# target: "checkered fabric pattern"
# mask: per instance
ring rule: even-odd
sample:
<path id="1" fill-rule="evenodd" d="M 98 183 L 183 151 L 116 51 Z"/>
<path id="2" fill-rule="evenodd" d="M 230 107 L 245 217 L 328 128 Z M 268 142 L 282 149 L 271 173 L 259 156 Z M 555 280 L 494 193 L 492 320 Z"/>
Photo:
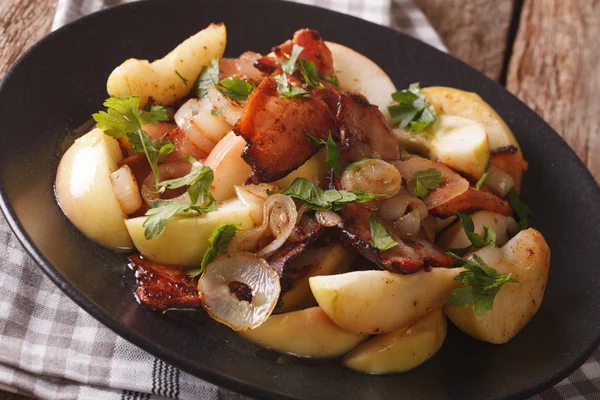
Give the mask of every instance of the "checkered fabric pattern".
<path id="1" fill-rule="evenodd" d="M 183 372 L 154 357 L 121 338 L 103 326 L 75 304 L 44 276 L 10 230 L 4 218 L 0 214 L 0 389 L 46 399 L 153 399 L 168 398 L 191 399 L 247 399 L 248 397 L 219 388 Z M 302 3 L 312 4 L 357 16 L 384 25 L 392 26 L 445 51 L 443 43 L 419 9 L 409 0 L 296 0 Z M 571 376 L 535 398 L 546 400 L 581 399 L 600 399 L 600 351 Z M 81 16 L 104 7 L 122 3 L 131 0 L 59 0 L 53 27 L 55 29 Z"/>

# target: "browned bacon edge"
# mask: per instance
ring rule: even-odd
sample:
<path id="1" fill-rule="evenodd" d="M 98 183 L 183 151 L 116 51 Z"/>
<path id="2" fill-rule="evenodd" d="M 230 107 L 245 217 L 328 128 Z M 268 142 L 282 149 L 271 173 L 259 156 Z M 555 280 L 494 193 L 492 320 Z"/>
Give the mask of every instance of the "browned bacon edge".
<path id="1" fill-rule="evenodd" d="M 193 308 L 201 306 L 198 291 L 197 284 L 192 278 L 187 275 L 188 268 L 166 265 L 162 265 L 151 261 L 139 255 L 133 255 L 129 257 L 130 265 L 135 272 L 137 288 L 136 293 L 138 298 L 141 303 L 157 310 L 162 311 L 172 308 Z"/>
<path id="2" fill-rule="evenodd" d="M 430 214 L 440 218 L 447 218 L 453 215 L 453 212 L 471 212 L 481 210 L 485 210 L 504 215 L 511 216 L 513 211 L 508 202 L 489 192 L 483 189 L 477 189 L 473 187 L 469 187 L 467 191 L 445 203 L 439 206 L 429 210 Z"/>
<path id="3" fill-rule="evenodd" d="M 515 146 L 511 145 L 491 150 L 491 165 L 509 174 L 514 180 L 514 187 L 516 192 L 520 193 L 521 182 L 523 173 L 527 170 L 528 164 Z"/>
<path id="4" fill-rule="evenodd" d="M 452 267 L 455 260 L 434 244 L 423 238 L 407 239 L 401 239 L 396 236 L 392 236 L 398 245 L 386 251 L 380 251 L 371 244 L 371 238 L 369 221 L 371 212 L 360 204 L 347 204 L 344 209 L 344 219 L 343 226 L 340 230 L 340 236 L 342 243 L 355 250 L 364 257 L 382 268 L 393 272 L 407 274 L 415 273 L 424 267 Z"/>

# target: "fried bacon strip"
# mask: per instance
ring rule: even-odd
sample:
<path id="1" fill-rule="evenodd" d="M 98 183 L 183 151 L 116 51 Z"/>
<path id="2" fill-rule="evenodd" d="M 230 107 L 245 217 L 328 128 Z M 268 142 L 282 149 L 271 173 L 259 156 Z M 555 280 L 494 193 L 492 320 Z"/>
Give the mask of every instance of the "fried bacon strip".
<path id="1" fill-rule="evenodd" d="M 187 275 L 188 268 L 162 265 L 141 257 L 140 255 L 134 255 L 129 257 L 131 267 L 135 270 L 137 287 L 136 293 L 141 303 L 157 310 L 162 311 L 172 308 L 189 308 L 201 306 L 198 292 L 197 283 Z"/>
<path id="2" fill-rule="evenodd" d="M 429 210 L 432 215 L 442 218 L 446 218 L 452 216 L 452 212 L 471 212 L 479 210 L 485 210 L 509 216 L 513 211 L 508 202 L 483 189 L 479 190 L 471 186 L 466 192 L 439 206 Z"/>
<path id="3" fill-rule="evenodd" d="M 326 139 L 330 132 L 336 132 L 335 121 L 326 104 L 321 100 L 314 98 L 280 98 L 277 89 L 277 83 L 273 77 L 268 77 L 255 89 L 249 97 L 243 115 L 233 129 L 236 134 L 244 138 L 247 143 L 242 156 L 252 169 L 252 174 L 248 181 L 255 183 L 264 182 L 272 182 L 284 177 L 299 167 L 314 154 L 320 148 L 306 136 L 306 132 L 315 138 Z"/>
<path id="4" fill-rule="evenodd" d="M 342 144 L 342 152 L 344 159 L 348 162 L 353 162 L 365 158 L 379 158 L 385 160 L 397 160 L 400 156 L 397 142 L 378 107 L 369 103 L 363 96 L 347 92 L 340 94 L 336 118 Z"/>
<path id="5" fill-rule="evenodd" d="M 268 55 L 261 58 L 255 62 L 255 67 L 264 73 L 271 74 L 280 67 L 282 61 L 290 57 L 294 43 L 305 48 L 300 54 L 299 58 L 314 62 L 317 68 L 322 75 L 331 76 L 334 72 L 332 55 L 318 31 L 309 29 L 301 29 L 296 31 L 292 40 L 289 40 L 278 46 L 272 48 L 273 55 Z"/>
<path id="6" fill-rule="evenodd" d="M 318 239 L 325 231 L 323 227 L 318 223 L 314 217 L 310 217 L 305 215 L 295 227 L 289 239 L 266 260 L 277 273 L 283 277 L 286 275 L 286 268 L 292 260 L 296 258 Z"/>
<path id="7" fill-rule="evenodd" d="M 361 255 L 379 266 L 392 272 L 407 274 L 414 273 L 426 266 L 439 267 L 451 267 L 454 263 L 454 259 L 434 244 L 423 238 L 408 239 L 404 240 L 392 234 L 398 245 L 383 252 L 372 245 L 369 220 L 372 212 L 361 204 L 353 203 L 345 206 L 343 227 L 340 232 L 340 238 L 344 244 L 354 249 Z"/>
<path id="8" fill-rule="evenodd" d="M 505 147 L 498 148 L 491 151 L 491 166 L 499 169 L 510 175 L 514 180 L 514 187 L 516 192 L 520 193 L 521 182 L 523 173 L 527 170 L 528 165 L 521 154 L 520 154 L 515 146 L 510 145 Z"/>

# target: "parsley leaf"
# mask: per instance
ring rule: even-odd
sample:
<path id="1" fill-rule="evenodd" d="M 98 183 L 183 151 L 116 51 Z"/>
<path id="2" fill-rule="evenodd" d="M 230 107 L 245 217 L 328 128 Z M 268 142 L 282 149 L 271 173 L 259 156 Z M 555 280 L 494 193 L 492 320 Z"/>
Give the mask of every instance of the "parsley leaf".
<path id="1" fill-rule="evenodd" d="M 291 98 L 306 97 L 310 97 L 310 93 L 306 90 L 304 88 L 289 84 L 286 73 L 281 74 L 274 77 L 278 85 L 278 91 L 281 98 Z"/>
<path id="2" fill-rule="evenodd" d="M 518 283 L 519 281 L 513 278 L 511 273 L 506 274 L 502 274 L 493 268 L 489 267 L 476 253 L 465 259 L 452 253 L 448 253 L 457 259 L 458 264 L 467 270 L 458 274 L 454 279 L 463 283 L 466 286 L 452 290 L 452 296 L 448 301 L 449 304 L 455 307 L 459 306 L 465 308 L 473 307 L 475 312 L 479 316 L 484 315 L 487 311 L 492 309 L 494 300 L 497 293 L 504 284 L 510 282 Z"/>
<path id="3" fill-rule="evenodd" d="M 204 98 L 207 94 L 207 90 L 210 85 L 218 81 L 219 71 L 218 59 L 214 59 L 209 62 L 208 66 L 204 66 L 201 71 L 197 78 L 193 84 L 192 90 L 196 97 L 200 99 Z"/>
<path id="4" fill-rule="evenodd" d="M 157 164 L 164 159 L 164 156 L 173 151 L 175 147 L 171 141 L 166 141 L 152 138 L 142 129 L 142 125 L 168 120 L 167 111 L 164 107 L 157 105 L 150 105 L 149 111 L 139 110 L 139 97 L 131 96 L 129 97 L 111 97 L 105 101 L 103 105 L 107 107 L 107 111 L 100 111 L 92 115 L 93 118 L 97 123 L 98 128 L 103 129 L 104 133 L 116 139 L 126 136 L 130 143 L 133 150 L 139 153 L 144 153 L 149 163 L 157 183 L 159 182 L 158 166 Z"/>
<path id="5" fill-rule="evenodd" d="M 189 185 L 187 192 L 190 197 L 192 206 L 196 204 L 200 196 L 208 191 L 214 179 L 214 171 L 209 167 L 196 160 L 190 155 L 186 154 L 185 156 L 188 162 L 192 163 L 192 169 L 188 174 L 182 177 L 163 181 L 157 184 L 161 193 L 165 191 L 165 189 L 176 189 Z"/>
<path id="6" fill-rule="evenodd" d="M 214 198 L 208 193 L 206 196 L 208 203 L 202 206 L 186 204 L 182 204 L 171 201 L 157 201 L 153 202 L 152 207 L 145 214 L 147 217 L 142 226 L 145 228 L 144 232 L 144 236 L 147 241 L 162 234 L 166 228 L 167 221 L 177 214 L 186 213 L 192 211 L 199 213 L 212 211 L 216 210 L 216 203 Z"/>
<path id="7" fill-rule="evenodd" d="M 225 78 L 215 85 L 216 89 L 224 95 L 236 101 L 242 101 L 246 99 L 254 89 L 256 86 L 252 83 L 248 82 L 245 80 L 235 76 Z"/>
<path id="8" fill-rule="evenodd" d="M 532 216 L 531 210 L 529 206 L 522 201 L 517 194 L 513 187 L 508 194 L 508 200 L 510 205 L 515 212 L 519 221 L 519 226 L 521 230 L 528 228 L 529 224 L 529 217 Z"/>
<path id="9" fill-rule="evenodd" d="M 336 177 L 340 177 L 346 165 L 344 160 L 343 160 L 340 146 L 336 143 L 331 134 L 330 133 L 327 141 L 313 137 L 306 132 L 304 132 L 305 134 L 310 140 L 319 145 L 326 145 L 326 162 L 328 166 L 332 169 Z"/>
<path id="10" fill-rule="evenodd" d="M 350 170 L 363 165 L 372 160 L 377 160 L 374 158 L 364 158 L 357 161 L 347 165 L 345 169 L 348 170 Z"/>
<path id="11" fill-rule="evenodd" d="M 184 85 L 186 85 L 187 87 L 188 81 L 188 80 L 181 75 L 176 69 L 175 71 L 176 75 L 183 81 Z"/>
<path id="12" fill-rule="evenodd" d="M 225 254 L 226 252 L 228 243 L 234 238 L 237 232 L 237 226 L 233 224 L 220 224 L 212 233 L 208 240 L 210 244 L 204 255 L 201 265 L 200 272 L 201 273 L 205 270 L 206 266 L 220 253 Z"/>
<path id="13" fill-rule="evenodd" d="M 293 74 L 297 68 L 296 63 L 298 58 L 300 54 L 305 48 L 294 43 L 291 54 L 289 58 L 281 62 L 281 67 L 284 72 L 288 74 Z"/>
<path id="14" fill-rule="evenodd" d="M 306 83 L 309 87 L 321 89 L 325 87 L 321 82 L 319 72 L 316 65 L 313 61 L 308 61 L 300 58 L 299 63 L 300 67 L 300 71 Z"/>
<path id="15" fill-rule="evenodd" d="M 404 128 L 408 127 L 413 132 L 417 133 L 421 132 L 436 122 L 438 118 L 434 107 L 429 105 L 426 98 L 420 91 L 420 84 L 418 82 L 410 84 L 409 88 L 392 94 L 392 99 L 398 103 L 387 107 L 393 121 L 398 124 L 400 128 Z"/>
<path id="16" fill-rule="evenodd" d="M 227 103 L 224 103 L 220 108 L 211 110 L 211 115 L 215 116 L 221 113 L 225 107 L 226 107 Z"/>
<path id="17" fill-rule="evenodd" d="M 341 71 L 335 70 L 333 74 L 330 76 L 321 76 L 323 79 L 324 80 L 330 83 L 339 88 L 340 86 L 339 81 L 337 78 L 337 74 Z"/>
<path id="18" fill-rule="evenodd" d="M 370 227 L 371 239 L 372 243 L 375 247 L 381 251 L 385 251 L 391 249 L 399 244 L 391 237 L 389 233 L 375 218 L 376 217 L 371 216 L 369 221 Z"/>
<path id="19" fill-rule="evenodd" d="M 480 190 L 483 185 L 488 176 L 494 172 L 491 170 L 490 169 L 491 161 L 491 157 L 489 158 L 484 171 L 481 177 L 476 184 L 476 188 Z"/>
<path id="20" fill-rule="evenodd" d="M 442 172 L 434 168 L 431 168 L 424 171 L 416 172 L 413 176 L 416 180 L 415 192 L 418 196 L 423 197 L 427 197 L 429 194 L 429 190 L 438 188 L 442 180 L 443 176 Z"/>
<path id="21" fill-rule="evenodd" d="M 328 190 L 323 190 L 310 181 L 304 178 L 296 178 L 288 187 L 280 191 L 272 192 L 269 194 L 279 193 L 286 195 L 297 201 L 302 201 L 310 208 L 314 210 L 329 210 L 338 211 L 342 209 L 345 204 L 360 202 L 358 203 L 367 202 L 379 197 L 383 197 L 386 195 L 374 194 L 358 190 L 350 190 L 352 191 L 330 189 Z"/>
<path id="22" fill-rule="evenodd" d="M 484 227 L 484 237 L 482 237 L 474 231 L 474 224 L 472 218 L 467 214 L 463 212 L 453 212 L 453 214 L 459 217 L 460 221 L 468 239 L 475 248 L 481 248 L 486 246 L 490 244 L 497 247 L 496 238 L 496 234 L 492 229 L 488 227 Z"/>

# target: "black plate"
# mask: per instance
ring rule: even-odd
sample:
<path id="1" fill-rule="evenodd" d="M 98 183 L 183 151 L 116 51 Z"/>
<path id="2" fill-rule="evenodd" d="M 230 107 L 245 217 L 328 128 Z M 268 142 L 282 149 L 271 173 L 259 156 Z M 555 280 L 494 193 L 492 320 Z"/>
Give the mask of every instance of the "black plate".
<path id="1" fill-rule="evenodd" d="M 0 149 L 1 207 L 17 236 L 50 278 L 84 309 L 123 337 L 168 362 L 211 382 L 260 397 L 371 399 L 496 398 L 528 396 L 558 382 L 581 364 L 599 344 L 600 332 L 600 274 L 597 263 L 597 245 L 600 241 L 599 187 L 575 154 L 543 120 L 500 86 L 459 61 L 420 42 L 386 28 L 334 12 L 284 2 L 233 0 L 211 2 L 158 0 L 133 3 L 88 16 L 45 37 L 16 63 L 0 85 L 0 127 L 2 134 Z M 544 234 L 553 252 L 546 298 L 538 314 L 515 339 L 503 347 L 476 342 L 452 328 L 440 353 L 417 369 L 404 374 L 380 377 L 357 374 L 337 363 L 311 364 L 301 363 L 263 351 L 241 339 L 225 327 L 206 320 L 200 313 L 182 312 L 163 315 L 138 305 L 132 294 L 131 274 L 125 270 L 125 257 L 96 246 L 73 227 L 57 207 L 53 194 L 58 149 L 65 138 L 65 126 L 77 126 L 99 109 L 106 96 L 105 81 L 112 69 L 129 57 L 156 59 L 210 22 L 225 21 L 228 31 L 227 55 L 236 56 L 248 49 L 265 53 L 273 45 L 288 39 L 297 28 L 310 27 L 319 30 L 326 39 L 347 45 L 375 60 L 393 79 L 399 89 L 419 80 L 423 86 L 444 85 L 477 92 L 498 111 L 518 137 L 529 164 L 523 196 L 531 205 L 535 216 L 533 224 Z"/>

